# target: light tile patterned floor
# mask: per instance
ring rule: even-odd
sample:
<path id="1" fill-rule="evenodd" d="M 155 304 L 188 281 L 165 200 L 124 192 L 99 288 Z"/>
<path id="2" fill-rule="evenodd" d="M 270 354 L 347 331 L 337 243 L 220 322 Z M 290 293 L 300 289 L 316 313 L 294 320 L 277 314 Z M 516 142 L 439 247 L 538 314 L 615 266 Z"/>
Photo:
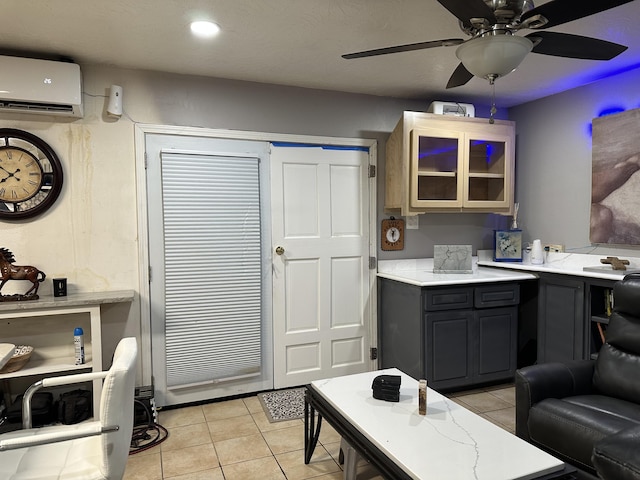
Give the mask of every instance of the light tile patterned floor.
<path id="1" fill-rule="evenodd" d="M 319 444 L 309 465 L 305 465 L 303 458 L 304 428 L 303 419 L 270 424 L 256 395 L 247 398 L 216 402 L 209 404 L 159 411 L 159 423 L 170 431 L 169 438 L 159 446 L 129 457 L 124 480 L 307 480 L 342 480 L 342 471 L 338 461 L 340 437 L 325 421 L 322 426 Z M 501 386 L 455 393 L 448 396 L 458 403 L 512 433 L 515 431 L 515 391 L 512 385 Z M 372 469 L 362 464 L 358 476 L 359 480 L 381 479 Z"/>

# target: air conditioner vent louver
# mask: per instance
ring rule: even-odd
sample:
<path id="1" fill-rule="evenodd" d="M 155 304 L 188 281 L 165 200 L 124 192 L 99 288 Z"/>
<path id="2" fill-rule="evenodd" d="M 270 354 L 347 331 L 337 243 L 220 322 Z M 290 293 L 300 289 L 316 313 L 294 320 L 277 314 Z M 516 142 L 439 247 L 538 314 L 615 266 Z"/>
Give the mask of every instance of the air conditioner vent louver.
<path id="1" fill-rule="evenodd" d="M 24 111 L 25 110 L 30 110 L 40 112 L 57 112 L 72 113 L 74 108 L 70 105 L 61 105 L 40 103 L 26 102 L 10 102 L 0 101 L 0 108 L 18 110 Z"/>

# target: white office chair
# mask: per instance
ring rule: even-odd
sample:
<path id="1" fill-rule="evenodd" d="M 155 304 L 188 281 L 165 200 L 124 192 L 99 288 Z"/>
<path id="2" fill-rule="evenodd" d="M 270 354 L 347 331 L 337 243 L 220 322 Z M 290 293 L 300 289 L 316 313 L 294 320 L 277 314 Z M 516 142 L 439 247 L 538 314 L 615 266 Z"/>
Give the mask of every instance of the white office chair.
<path id="1" fill-rule="evenodd" d="M 124 338 L 119 342 L 114 355 L 112 366 L 108 371 L 49 378 L 39 381 L 27 390 L 24 397 L 23 423 L 30 423 L 30 415 L 25 412 L 31 397 L 38 388 L 85 382 L 98 378 L 104 378 L 100 407 L 100 418 L 77 424 L 25 429 L 0 435 L 0 480 L 121 480 L 124 474 L 132 435 L 134 408 L 134 395 L 137 355 L 137 344 L 135 338 Z"/>

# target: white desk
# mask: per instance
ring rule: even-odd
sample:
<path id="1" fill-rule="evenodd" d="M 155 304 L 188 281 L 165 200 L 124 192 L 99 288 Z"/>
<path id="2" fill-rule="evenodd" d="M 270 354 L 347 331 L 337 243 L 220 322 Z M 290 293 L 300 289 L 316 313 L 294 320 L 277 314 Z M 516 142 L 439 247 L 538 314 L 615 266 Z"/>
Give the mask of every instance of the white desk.
<path id="1" fill-rule="evenodd" d="M 63 297 L 42 296 L 37 300 L 10 302 L 0 302 L 0 341 L 9 341 L 14 344 L 30 345 L 34 347 L 34 354 L 25 367 L 16 372 L 0 374 L 0 382 L 20 377 L 35 376 L 52 376 L 67 373 L 78 373 L 89 370 L 95 372 L 103 370 L 102 361 L 101 306 L 114 303 L 132 302 L 134 298 L 134 290 L 124 290 L 89 293 L 78 293 Z M 75 365 L 73 342 L 73 325 L 85 325 L 86 364 Z M 94 415 L 98 415 L 102 385 L 102 380 L 93 380 Z M 57 319 L 63 316 L 86 317 L 88 315 L 88 321 L 84 320 L 66 326 L 66 330 L 61 331 Z M 34 322 L 28 322 L 29 319 L 39 319 Z"/>
<path id="2" fill-rule="evenodd" d="M 325 419 L 364 457 L 376 466 L 387 479 L 452 479 L 497 480 L 554 478 L 562 475 L 566 464 L 444 397 L 434 390 L 428 389 L 426 417 L 418 414 L 418 382 L 395 368 L 311 382 L 307 387 L 305 406 L 305 463 L 309 462 L 319 434 L 320 418 L 315 426 L 314 410 Z M 373 379 L 380 374 L 401 375 L 400 402 L 395 403 L 373 399 L 371 386 Z"/>

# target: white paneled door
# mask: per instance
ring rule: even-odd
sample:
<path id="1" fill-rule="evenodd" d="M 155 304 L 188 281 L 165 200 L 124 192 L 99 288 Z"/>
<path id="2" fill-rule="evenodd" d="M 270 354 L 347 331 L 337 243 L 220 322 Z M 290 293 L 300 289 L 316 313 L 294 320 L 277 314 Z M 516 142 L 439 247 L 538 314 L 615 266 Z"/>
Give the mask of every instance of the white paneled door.
<path id="1" fill-rule="evenodd" d="M 369 359 L 371 320 L 370 295 L 374 279 L 369 267 L 370 243 L 370 192 L 368 175 L 370 159 L 368 149 L 281 145 L 273 144 L 271 152 L 271 203 L 272 211 L 274 386 L 280 388 L 305 384 L 313 380 L 366 371 L 370 365 Z"/>

